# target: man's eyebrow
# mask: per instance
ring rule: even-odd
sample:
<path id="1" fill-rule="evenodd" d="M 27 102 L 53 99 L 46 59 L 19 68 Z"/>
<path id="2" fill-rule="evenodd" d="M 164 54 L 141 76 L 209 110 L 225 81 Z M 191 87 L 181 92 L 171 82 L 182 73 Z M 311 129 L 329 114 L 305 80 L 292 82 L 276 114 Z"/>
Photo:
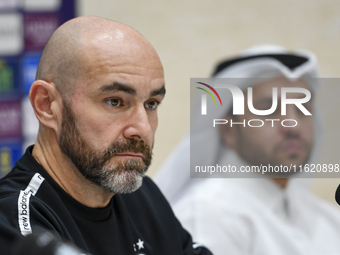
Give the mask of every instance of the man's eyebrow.
<path id="1" fill-rule="evenodd" d="M 113 92 L 118 91 L 122 91 L 129 94 L 134 95 L 136 95 L 136 90 L 130 87 L 130 86 L 115 82 L 115 83 L 108 85 L 104 85 L 100 87 L 100 91 L 103 92 L 109 92 L 107 91 Z"/>
<path id="2" fill-rule="evenodd" d="M 165 95 L 166 93 L 165 85 L 164 85 L 160 88 L 155 90 L 150 93 L 150 97 L 156 96 L 159 95 Z"/>

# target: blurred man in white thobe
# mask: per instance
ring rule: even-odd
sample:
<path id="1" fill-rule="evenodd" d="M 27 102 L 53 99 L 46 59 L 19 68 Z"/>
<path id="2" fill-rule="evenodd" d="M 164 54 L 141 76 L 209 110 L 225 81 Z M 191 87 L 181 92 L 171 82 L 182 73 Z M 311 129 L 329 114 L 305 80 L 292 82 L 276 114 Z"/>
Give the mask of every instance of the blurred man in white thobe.
<path id="1" fill-rule="evenodd" d="M 177 215 L 184 226 L 190 230 L 196 240 L 205 244 L 217 255 L 307 255 L 320 254 L 325 255 L 340 254 L 340 209 L 316 197 L 309 191 L 312 179 L 298 178 L 291 174 L 285 178 L 273 176 L 258 178 L 219 178 L 189 179 L 190 139 L 193 146 L 204 146 L 212 155 L 197 155 L 200 162 L 196 165 L 232 165 L 238 169 L 242 166 L 259 166 L 259 164 L 277 166 L 302 165 L 306 163 L 315 163 L 320 150 L 322 130 L 320 126 L 320 117 L 313 99 L 317 86 L 316 81 L 318 77 L 316 58 L 311 52 L 303 50 L 292 53 L 278 46 L 264 45 L 252 48 L 243 52 L 237 57 L 223 62 L 217 67 L 213 77 L 220 78 L 263 78 L 261 82 L 250 84 L 240 79 L 238 86 L 246 93 L 246 87 L 253 86 L 253 103 L 255 109 L 269 109 L 272 104 L 272 87 L 278 88 L 279 107 L 280 105 L 280 87 L 296 87 L 308 89 L 312 94 L 312 100 L 303 105 L 313 116 L 306 116 L 294 105 L 287 106 L 287 114 L 283 119 L 295 119 L 299 124 L 295 127 L 286 127 L 268 122 L 261 128 L 238 125 L 224 125 L 212 131 L 200 130 L 198 126 L 195 134 L 191 130 L 191 137 L 185 137 L 178 147 L 161 168 L 155 179 L 172 204 Z M 222 119 L 233 119 L 236 123 L 253 119 L 282 119 L 280 107 L 269 116 L 256 116 L 245 107 L 244 116 L 232 116 L 231 103 L 224 103 L 223 114 L 215 117 Z M 299 98 L 300 93 L 291 93 L 290 98 Z"/>

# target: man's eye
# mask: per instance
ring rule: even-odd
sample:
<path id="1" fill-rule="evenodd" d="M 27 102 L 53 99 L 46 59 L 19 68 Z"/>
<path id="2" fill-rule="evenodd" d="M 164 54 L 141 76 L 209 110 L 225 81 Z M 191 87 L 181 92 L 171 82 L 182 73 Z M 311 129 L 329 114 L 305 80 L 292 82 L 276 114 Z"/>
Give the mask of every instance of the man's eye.
<path id="1" fill-rule="evenodd" d="M 121 106 L 122 102 L 120 99 L 112 98 L 114 99 L 107 99 L 106 102 L 110 105 L 114 107 L 118 107 Z"/>
<path id="2" fill-rule="evenodd" d="M 146 108 L 151 109 L 155 109 L 159 104 L 159 102 L 157 101 L 150 101 L 146 103 Z"/>

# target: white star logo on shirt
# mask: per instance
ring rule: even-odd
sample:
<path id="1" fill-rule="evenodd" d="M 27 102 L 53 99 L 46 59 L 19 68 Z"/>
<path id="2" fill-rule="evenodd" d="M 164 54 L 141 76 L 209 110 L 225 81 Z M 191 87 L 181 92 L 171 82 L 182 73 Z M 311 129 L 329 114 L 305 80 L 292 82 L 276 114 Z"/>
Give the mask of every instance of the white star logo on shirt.
<path id="1" fill-rule="evenodd" d="M 138 247 L 138 251 L 139 250 L 144 248 L 144 241 L 143 241 L 139 239 L 138 238 L 138 242 L 136 243 Z"/>

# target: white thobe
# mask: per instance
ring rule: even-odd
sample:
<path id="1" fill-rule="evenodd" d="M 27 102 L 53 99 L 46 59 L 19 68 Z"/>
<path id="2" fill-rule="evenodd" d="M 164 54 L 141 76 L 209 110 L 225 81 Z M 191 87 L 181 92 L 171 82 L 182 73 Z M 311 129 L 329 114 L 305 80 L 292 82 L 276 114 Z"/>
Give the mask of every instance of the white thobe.
<path id="1" fill-rule="evenodd" d="M 270 179 L 263 178 L 243 179 L 208 179 L 189 189 L 174 206 L 174 211 L 184 226 L 193 236 L 194 240 L 202 243 L 218 255 L 329 255 L 340 254 L 340 208 L 316 197 L 307 188 L 288 184 L 286 188 L 282 189 Z"/>

